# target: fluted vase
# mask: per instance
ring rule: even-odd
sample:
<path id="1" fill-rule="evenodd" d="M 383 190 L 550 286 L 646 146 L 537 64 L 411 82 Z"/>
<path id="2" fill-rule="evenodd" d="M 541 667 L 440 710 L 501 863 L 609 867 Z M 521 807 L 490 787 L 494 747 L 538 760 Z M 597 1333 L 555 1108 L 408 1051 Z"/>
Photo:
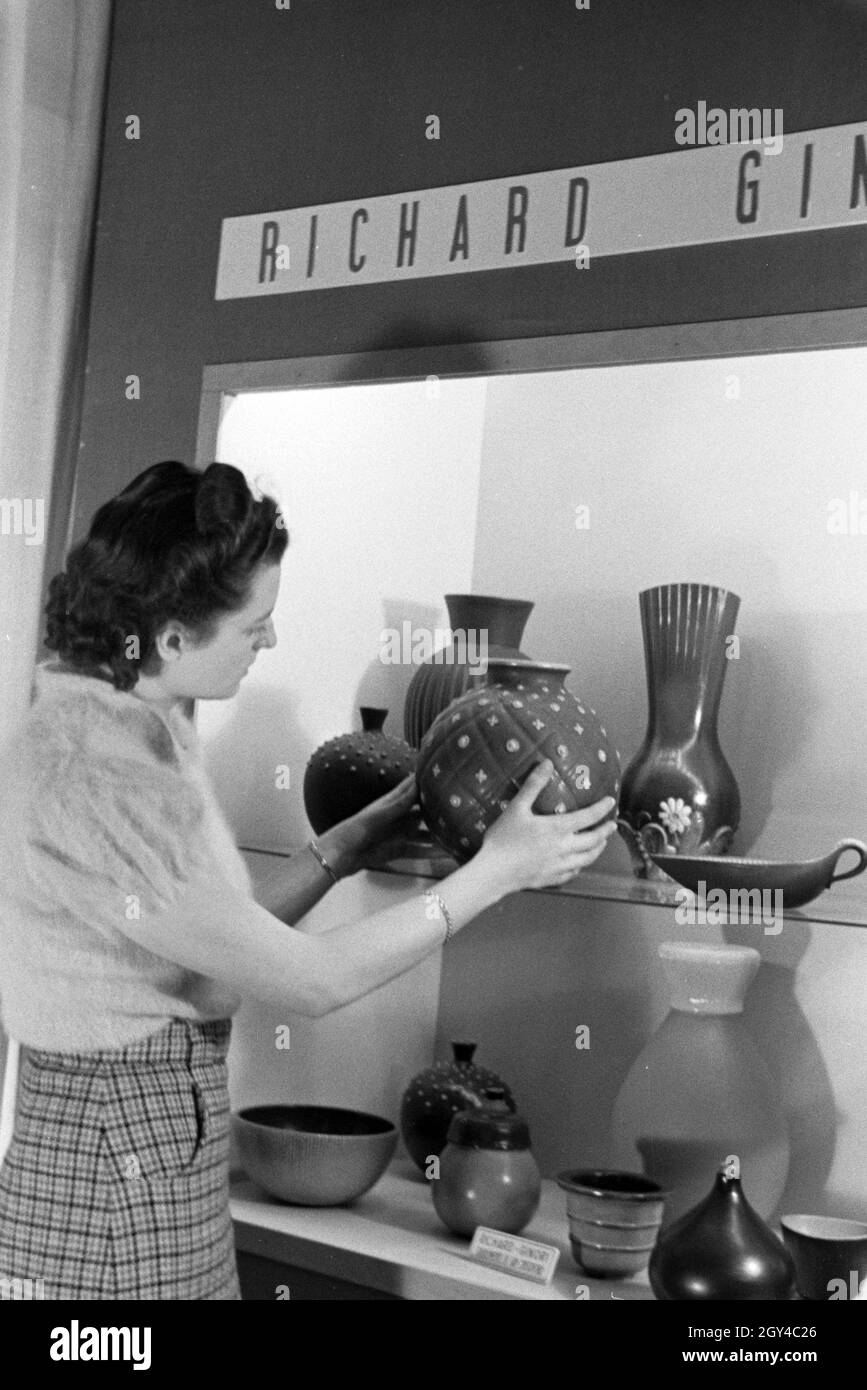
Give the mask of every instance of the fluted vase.
<path id="1" fill-rule="evenodd" d="M 419 665 L 409 684 L 404 709 L 404 737 L 412 747 L 420 747 L 423 737 L 438 715 L 456 699 L 464 694 L 477 673 L 477 683 L 484 683 L 486 672 L 467 663 L 466 655 L 469 648 L 478 656 L 479 648 L 490 657 L 527 658 L 520 648 L 525 626 L 534 606 L 532 601 L 481 595 L 447 594 L 445 598 L 453 640 L 449 647 Z"/>
<path id="2" fill-rule="evenodd" d="M 727 590 L 709 585 L 681 583 L 647 589 L 639 595 L 648 695 L 648 724 L 643 744 L 624 772 L 619 812 L 619 828 L 630 849 L 635 871 L 639 877 L 662 878 L 662 873 L 648 856 L 652 853 L 711 855 L 727 853 L 740 818 L 740 795 L 735 777 L 720 747 L 717 724 L 722 692 L 740 598 Z"/>

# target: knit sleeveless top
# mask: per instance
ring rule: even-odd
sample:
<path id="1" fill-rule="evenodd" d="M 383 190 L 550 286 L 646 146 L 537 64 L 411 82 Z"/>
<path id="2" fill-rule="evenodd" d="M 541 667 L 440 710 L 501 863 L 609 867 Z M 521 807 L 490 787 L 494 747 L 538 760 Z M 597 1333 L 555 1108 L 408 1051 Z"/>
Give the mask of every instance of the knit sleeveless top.
<path id="1" fill-rule="evenodd" d="M 250 875 L 220 808 L 204 766 L 196 728 L 177 706 L 168 714 L 133 693 L 118 691 L 110 681 L 79 673 L 55 659 L 36 666 L 31 709 L 0 751 L 0 1014 L 7 1033 L 30 1047 L 71 1052 L 121 1047 L 155 1033 L 174 1017 L 207 1020 L 232 1016 L 241 1002 L 239 994 L 141 945 L 149 916 L 167 914 L 190 891 L 216 901 L 226 883 L 253 898 Z M 136 920 L 136 941 L 124 932 L 126 922 Z"/>

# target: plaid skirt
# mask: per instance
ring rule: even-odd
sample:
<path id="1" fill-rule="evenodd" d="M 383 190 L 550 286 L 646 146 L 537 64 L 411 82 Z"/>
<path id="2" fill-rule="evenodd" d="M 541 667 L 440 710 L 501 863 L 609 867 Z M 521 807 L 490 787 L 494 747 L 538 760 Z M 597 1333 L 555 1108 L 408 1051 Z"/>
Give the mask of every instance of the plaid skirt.
<path id="1" fill-rule="evenodd" d="M 20 1289 L 39 1289 L 37 1296 L 55 1300 L 240 1300 L 228 1191 L 229 1106 L 226 1057 L 231 1030 L 230 1019 L 201 1024 L 177 1019 L 147 1039 L 120 1049 L 73 1054 L 22 1048 L 16 1120 L 12 1139 L 0 1171 L 0 1297 L 21 1297 Z"/>

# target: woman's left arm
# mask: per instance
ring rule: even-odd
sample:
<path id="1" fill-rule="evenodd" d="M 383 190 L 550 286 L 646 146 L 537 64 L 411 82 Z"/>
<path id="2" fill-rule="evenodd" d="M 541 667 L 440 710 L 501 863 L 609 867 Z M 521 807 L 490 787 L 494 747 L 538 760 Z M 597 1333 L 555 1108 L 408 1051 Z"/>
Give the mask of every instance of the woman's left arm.
<path id="1" fill-rule="evenodd" d="M 320 853 L 337 879 L 350 876 L 363 867 L 374 853 L 386 858 L 390 848 L 397 854 L 405 829 L 409 826 L 417 799 L 415 779 L 412 774 L 391 791 L 355 815 L 314 839 Z M 333 885 L 334 879 L 307 844 L 291 855 L 291 885 L 287 880 L 286 867 L 275 868 L 254 893 L 256 902 L 286 924 L 303 930 L 302 919 Z"/>

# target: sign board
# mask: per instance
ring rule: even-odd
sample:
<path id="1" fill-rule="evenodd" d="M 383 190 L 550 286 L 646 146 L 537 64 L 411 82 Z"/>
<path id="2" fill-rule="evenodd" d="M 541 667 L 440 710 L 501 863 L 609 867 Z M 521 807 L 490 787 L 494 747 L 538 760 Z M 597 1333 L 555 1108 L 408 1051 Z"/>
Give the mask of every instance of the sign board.
<path id="1" fill-rule="evenodd" d="M 867 224 L 867 123 L 856 123 L 735 143 L 705 144 L 659 155 L 223 219 L 215 297 L 225 300 L 527 266 L 564 261 L 585 269 L 597 258 Z M 710 140 L 712 111 L 690 132 L 693 139 Z"/>

